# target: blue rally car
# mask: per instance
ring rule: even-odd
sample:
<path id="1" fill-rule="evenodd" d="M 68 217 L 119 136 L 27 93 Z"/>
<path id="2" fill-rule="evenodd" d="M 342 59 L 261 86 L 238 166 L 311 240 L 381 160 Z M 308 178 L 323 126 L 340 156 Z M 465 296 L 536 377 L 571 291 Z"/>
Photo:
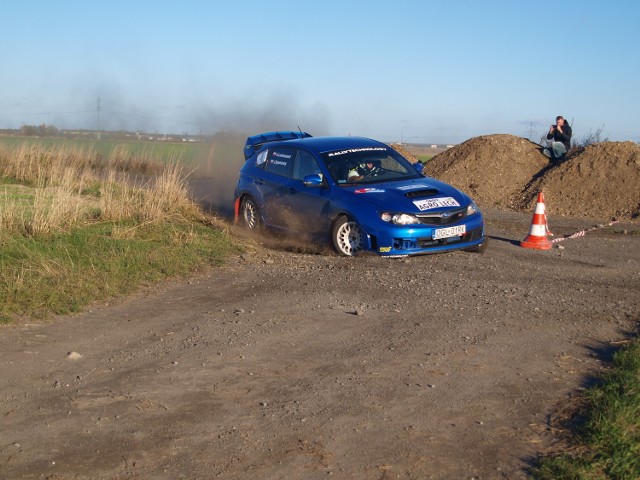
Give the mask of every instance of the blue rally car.
<path id="1" fill-rule="evenodd" d="M 235 217 L 249 229 L 264 227 L 305 238 L 329 238 L 338 255 L 352 256 L 362 251 L 371 251 L 383 256 L 403 256 L 451 251 L 460 249 L 479 251 L 485 241 L 482 215 L 475 203 L 466 195 L 450 185 L 421 174 L 416 167 L 391 147 L 372 139 L 353 137 L 313 137 L 305 132 L 271 132 L 248 137 L 244 152 L 246 161 L 241 170 L 235 193 Z"/>

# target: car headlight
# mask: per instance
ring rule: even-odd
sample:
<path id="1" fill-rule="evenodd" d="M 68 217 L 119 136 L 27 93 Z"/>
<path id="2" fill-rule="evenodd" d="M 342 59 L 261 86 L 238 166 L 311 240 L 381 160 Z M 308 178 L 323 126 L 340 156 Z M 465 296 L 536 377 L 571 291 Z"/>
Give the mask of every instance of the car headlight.
<path id="1" fill-rule="evenodd" d="M 383 212 L 380 216 L 383 221 L 399 225 L 403 225 L 420 224 L 420 220 L 415 216 L 410 214 L 400 213 L 395 214 L 387 212 Z"/>
<path id="2" fill-rule="evenodd" d="M 479 212 L 479 208 L 473 201 L 468 205 L 466 214 L 469 215 L 471 215 Z"/>

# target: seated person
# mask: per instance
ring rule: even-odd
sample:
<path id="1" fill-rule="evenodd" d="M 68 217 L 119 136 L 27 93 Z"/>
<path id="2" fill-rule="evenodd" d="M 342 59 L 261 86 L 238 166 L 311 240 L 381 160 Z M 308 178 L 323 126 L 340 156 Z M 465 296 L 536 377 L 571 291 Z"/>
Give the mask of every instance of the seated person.
<path id="1" fill-rule="evenodd" d="M 551 158 L 552 161 L 562 161 L 571 147 L 570 141 L 572 136 L 572 129 L 562 116 L 556 116 L 556 124 L 552 125 L 546 138 L 551 141 L 551 148 L 545 148 L 541 151 L 546 156 Z"/>
<path id="2" fill-rule="evenodd" d="M 368 161 L 355 167 L 348 172 L 347 177 L 347 181 L 350 182 L 359 181 L 369 177 L 373 177 L 379 175 L 383 173 L 383 169 L 375 164 L 373 160 L 368 160 Z"/>

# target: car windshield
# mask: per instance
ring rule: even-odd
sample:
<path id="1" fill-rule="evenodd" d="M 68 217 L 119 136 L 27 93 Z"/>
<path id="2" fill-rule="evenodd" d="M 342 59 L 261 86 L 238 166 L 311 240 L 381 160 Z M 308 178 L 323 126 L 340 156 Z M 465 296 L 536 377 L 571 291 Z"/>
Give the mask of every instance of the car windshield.
<path id="1" fill-rule="evenodd" d="M 325 153 L 322 157 L 335 183 L 341 185 L 374 183 L 388 181 L 412 179 L 422 177 L 411 164 L 411 163 L 390 147 L 374 147 L 355 148 Z"/>

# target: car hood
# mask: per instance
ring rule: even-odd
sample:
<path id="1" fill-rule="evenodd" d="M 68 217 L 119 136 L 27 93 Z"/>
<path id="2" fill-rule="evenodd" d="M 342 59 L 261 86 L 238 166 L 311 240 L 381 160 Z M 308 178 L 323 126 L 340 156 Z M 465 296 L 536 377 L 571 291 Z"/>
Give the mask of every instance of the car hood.
<path id="1" fill-rule="evenodd" d="M 465 207 L 471 202 L 470 198 L 459 190 L 445 183 L 429 177 L 418 179 L 393 182 L 385 182 L 341 187 L 345 194 L 363 202 L 369 203 L 380 209 L 400 211 L 410 213 L 417 213 L 447 210 Z"/>

